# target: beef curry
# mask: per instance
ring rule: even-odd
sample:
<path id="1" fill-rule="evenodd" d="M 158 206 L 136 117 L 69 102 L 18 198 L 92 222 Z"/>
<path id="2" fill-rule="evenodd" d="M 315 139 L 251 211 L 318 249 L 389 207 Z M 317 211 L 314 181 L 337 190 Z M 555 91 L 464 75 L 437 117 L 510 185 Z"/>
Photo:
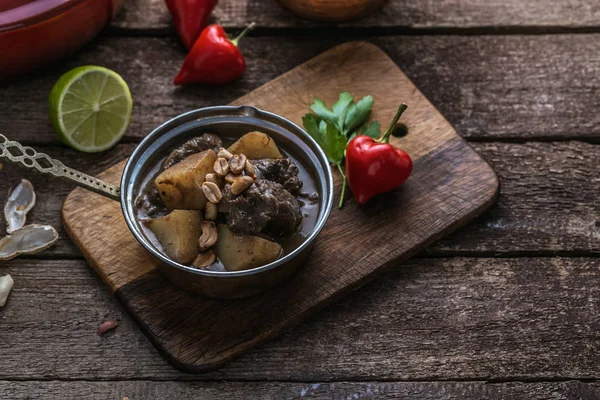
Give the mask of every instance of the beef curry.
<path id="1" fill-rule="evenodd" d="M 145 235 L 161 252 L 174 261 L 191 267 L 216 271 L 237 271 L 255 268 L 270 263 L 298 248 L 315 227 L 320 205 L 314 179 L 306 168 L 295 158 L 278 147 L 271 137 L 261 132 L 250 132 L 227 147 L 217 135 L 206 133 L 187 141 L 171 151 L 148 176 L 136 201 L 136 211 Z"/>

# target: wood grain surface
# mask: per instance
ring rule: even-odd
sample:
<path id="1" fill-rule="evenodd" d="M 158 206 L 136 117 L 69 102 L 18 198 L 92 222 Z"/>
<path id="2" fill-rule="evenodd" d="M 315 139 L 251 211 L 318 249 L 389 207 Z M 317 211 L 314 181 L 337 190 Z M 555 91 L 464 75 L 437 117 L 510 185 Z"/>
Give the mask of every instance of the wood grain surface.
<path id="1" fill-rule="evenodd" d="M 0 274 L 11 273 L 16 285 L 7 306 L 0 310 L 0 399 L 53 399 L 57 397 L 155 399 L 220 398 L 298 398 L 348 399 L 407 398 L 432 399 L 597 399 L 600 376 L 598 355 L 598 302 L 600 241 L 597 166 L 599 159 L 598 77 L 599 9 L 594 1 L 436 0 L 387 1 L 385 7 L 367 19 L 344 25 L 317 24 L 294 17 L 274 0 L 221 0 L 213 19 L 233 33 L 253 19 L 260 27 L 241 44 L 249 69 L 240 81 L 215 89 L 200 87 L 175 90 L 170 82 L 185 57 L 162 0 L 127 0 L 124 12 L 100 37 L 63 63 L 0 87 L 0 119 L 3 133 L 36 146 L 94 175 L 126 157 L 137 142 L 159 123 L 187 109 L 230 102 L 332 46 L 348 40 L 368 40 L 383 48 L 498 174 L 503 188 L 498 204 L 480 218 L 420 254 L 422 258 L 395 267 L 393 271 L 215 373 L 191 376 L 173 369 L 161 357 L 81 257 L 62 230 L 58 246 L 35 256 L 0 264 Z M 48 91 L 63 72 L 83 64 L 103 65 L 119 71 L 131 86 L 135 101 L 133 121 L 123 144 L 105 154 L 90 156 L 63 147 L 54 137 L 46 112 Z M 32 180 L 40 196 L 29 221 L 51 223 L 60 229 L 60 205 L 72 187 L 69 183 L 52 181 L 6 164 L 0 171 L 0 198 L 22 176 Z M 94 333 L 107 314 L 122 321 L 117 330 L 100 338 Z"/>
<path id="2" fill-rule="evenodd" d="M 600 146 L 577 141 L 561 142 L 499 143 L 471 143 L 475 150 L 491 165 L 498 176 L 502 187 L 498 203 L 482 216 L 472 222 L 466 227 L 437 242 L 422 252 L 419 257 L 436 257 L 460 254 L 481 255 L 587 255 L 600 254 L 600 230 L 598 226 L 600 219 L 600 207 L 596 197 L 600 190 L 600 182 L 596 177 L 596 167 L 600 162 Z M 30 221 L 51 224 L 59 230 L 60 238 L 57 245 L 38 256 L 64 257 L 69 258 L 80 257 L 80 253 L 63 231 L 60 215 L 60 209 L 65 198 L 74 187 L 69 182 L 50 180 L 34 172 L 6 163 L 0 174 L 0 193 L 5 193 L 23 177 L 28 179 L 35 185 L 40 201 L 30 214 Z M 133 150 L 135 144 L 123 144 L 102 155 L 83 155 L 73 150 L 56 147 L 40 147 L 48 154 L 64 161 L 66 165 L 79 166 L 85 172 L 95 175 L 112 165 L 126 158 Z M 5 222 L 0 219 L 0 230 L 5 231 Z"/>
<path id="3" fill-rule="evenodd" d="M 214 400 L 243 399 L 263 400 L 282 399 L 353 399 L 372 398 L 386 400 L 402 400 L 409 399 L 432 400 L 436 399 L 455 400 L 478 400 L 482 399 L 495 400 L 507 399 L 516 400 L 536 398 L 551 400 L 592 399 L 600 397 L 600 385 L 596 383 L 586 383 L 574 381 L 551 383 L 524 383 L 444 382 L 429 383 L 425 382 L 342 382 L 336 383 L 318 382 L 310 383 L 284 382 L 262 383 L 232 382 L 221 383 L 175 382 L 157 382 L 149 381 L 127 382 L 45 382 L 41 383 L 19 382 L 0 382 L 0 395 L 11 399 L 24 397 L 49 396 L 62 397 L 66 392 L 71 396 L 93 400 L 117 399 L 127 397 L 132 399 L 161 400 L 166 398 L 183 399 L 209 398 Z"/>
<path id="4" fill-rule="evenodd" d="M 333 381 L 437 381 L 441 380 L 512 381 L 532 381 L 597 380 L 600 376 L 598 331 L 600 326 L 600 258 L 502 258 L 454 257 L 411 260 L 397 265 L 378 279 L 221 369 L 207 374 L 191 375 L 178 371 L 164 361 L 86 263 L 80 260 L 15 260 L 2 265 L 2 271 L 14 276 L 16 286 L 6 307 L 0 310 L 0 348 L 2 352 L 0 380 L 63 381 L 67 380 L 244 381 L 320 382 Z M 107 317 L 122 321 L 116 330 L 101 337 L 96 335 L 97 327 Z"/>
<path id="5" fill-rule="evenodd" d="M 402 36 L 380 37 L 370 36 L 365 39 L 383 48 L 424 94 L 456 128 L 463 137 L 473 140 L 496 140 L 507 141 L 579 139 L 596 142 L 600 141 L 600 115 L 587 110 L 600 108 L 600 98 L 594 94 L 600 90 L 600 65 L 594 56 L 600 52 L 600 34 L 585 35 L 479 36 Z M 39 74 L 4 86 L 0 98 L 6 101 L 5 107 L 0 107 L 0 118 L 3 122 L 2 132 L 12 138 L 32 143 L 58 143 L 47 115 L 47 95 L 60 75 L 77 65 L 100 64 L 121 73 L 129 85 L 134 99 L 133 118 L 126 137 L 128 141 L 139 140 L 167 119 L 189 110 L 205 106 L 227 104 L 335 45 L 349 40 L 345 35 L 334 34 L 322 37 L 247 37 L 242 46 L 247 63 L 247 73 L 238 81 L 215 89 L 208 86 L 194 86 L 179 88 L 172 85 L 172 80 L 186 55 L 173 38 L 100 38 L 64 63 Z"/>
<path id="6" fill-rule="evenodd" d="M 581 0 L 559 1 L 551 2 L 543 0 L 520 1 L 516 0 L 453 0 L 449 1 L 429 0 L 416 0 L 412 1 L 390 0 L 385 3 L 384 7 L 365 18 L 343 25 L 362 28 L 395 27 L 415 29 L 437 28 L 446 29 L 450 28 L 458 29 L 488 27 L 497 29 L 501 27 L 524 28 L 536 27 L 540 30 L 551 28 L 580 28 L 597 27 L 600 16 L 600 8 L 592 2 Z M 213 13 L 213 21 L 229 28 L 239 28 L 244 26 L 250 21 L 256 21 L 260 27 L 275 28 L 286 28 L 319 27 L 316 23 L 297 17 L 283 7 L 275 0 L 243 0 L 239 1 L 221 1 Z M 170 18 L 163 0 L 128 0 L 124 10 L 113 25 L 119 29 L 153 31 L 167 31 L 171 29 Z"/>
<path id="7" fill-rule="evenodd" d="M 331 105 L 341 91 L 348 90 L 359 99 L 371 93 L 378 102 L 372 113 L 372 119 L 391 120 L 399 103 L 406 102 L 411 109 L 403 120 L 410 133 L 402 139 L 392 138 L 392 143 L 407 150 L 413 158 L 415 167 L 409 184 L 360 208 L 350 199 L 343 210 L 333 209 L 326 226 L 315 243 L 309 261 L 291 281 L 256 297 L 233 301 L 208 300 L 182 292 L 161 278 L 155 270 L 158 262 L 135 241 L 124 223 L 119 204 L 80 189 L 75 190 L 67 199 L 63 207 L 64 228 L 86 258 L 165 357 L 178 368 L 196 372 L 216 369 L 256 345 L 263 342 L 372 279 L 385 268 L 418 252 L 433 241 L 464 224 L 490 206 L 497 197 L 499 187 L 495 173 L 463 140 L 380 48 L 366 42 L 355 42 L 339 46 L 311 60 L 234 102 L 240 105 L 252 105 L 285 116 L 298 124 L 316 94 Z M 109 182 L 118 182 L 123 167 L 122 163 L 99 175 Z M 349 246 L 344 244 L 355 241 L 370 245 Z M 344 66 L 343 73 L 336 69 L 339 64 Z M 342 183 L 337 179 L 337 193 Z"/>

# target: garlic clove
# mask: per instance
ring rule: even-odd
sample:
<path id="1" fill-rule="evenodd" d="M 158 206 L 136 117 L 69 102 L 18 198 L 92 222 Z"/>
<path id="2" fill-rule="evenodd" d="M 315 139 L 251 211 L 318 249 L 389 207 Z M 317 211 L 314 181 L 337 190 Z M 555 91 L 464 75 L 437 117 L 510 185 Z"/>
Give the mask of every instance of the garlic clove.
<path id="1" fill-rule="evenodd" d="M 12 289 L 14 282 L 10 275 L 0 276 L 0 307 L 3 307 L 6 303 L 9 295 Z"/>

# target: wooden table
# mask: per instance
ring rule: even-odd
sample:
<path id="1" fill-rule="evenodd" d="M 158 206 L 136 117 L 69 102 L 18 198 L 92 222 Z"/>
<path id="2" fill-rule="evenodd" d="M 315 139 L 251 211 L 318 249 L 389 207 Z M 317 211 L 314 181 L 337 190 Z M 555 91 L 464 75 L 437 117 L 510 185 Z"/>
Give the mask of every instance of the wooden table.
<path id="1" fill-rule="evenodd" d="M 0 274 L 11 273 L 16 283 L 7 307 L 0 309 L 0 398 L 163 399 L 381 398 L 456 399 L 504 398 L 591 399 L 600 398 L 600 215 L 598 166 L 600 162 L 600 5 L 596 1 L 440 0 L 391 1 L 378 13 L 360 22 L 336 26 L 316 24 L 294 18 L 273 0 L 222 0 L 213 19 L 233 31 L 255 19 L 259 27 L 242 45 L 249 67 L 243 80 L 212 90 L 196 87 L 176 89 L 170 83 L 184 57 L 161 0 L 128 0 L 125 11 L 98 39 L 61 64 L 0 87 L 0 130 L 10 137 L 35 146 L 93 175 L 125 158 L 144 135 L 164 120 L 193 108 L 229 102 L 338 43 L 357 39 L 370 41 L 382 47 L 495 169 L 503 185 L 499 203 L 481 218 L 328 309 L 218 371 L 204 375 L 180 373 L 165 362 L 98 279 L 62 231 L 59 209 L 71 186 L 5 164 L 0 174 L 0 193 L 4 193 L 23 176 L 33 181 L 39 199 L 29 221 L 53 224 L 62 233 L 58 246 L 41 254 L 0 264 Z M 88 156 L 62 146 L 54 136 L 47 115 L 47 96 L 55 80 L 68 69 L 83 64 L 99 64 L 118 71 L 130 85 L 135 103 L 132 125 L 122 143 L 104 154 Z M 95 331 L 105 317 L 121 319 L 121 325 L 112 333 L 99 338 Z"/>

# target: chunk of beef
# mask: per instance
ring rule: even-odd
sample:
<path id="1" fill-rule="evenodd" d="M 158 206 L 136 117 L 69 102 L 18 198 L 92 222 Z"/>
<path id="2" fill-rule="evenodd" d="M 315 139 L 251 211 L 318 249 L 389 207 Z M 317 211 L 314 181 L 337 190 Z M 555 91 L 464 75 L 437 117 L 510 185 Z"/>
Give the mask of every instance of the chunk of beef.
<path id="1" fill-rule="evenodd" d="M 221 191 L 222 193 L 222 200 L 219 202 L 218 207 L 218 212 L 223 213 L 228 213 L 230 209 L 231 201 L 232 201 L 234 196 L 231 193 L 231 184 L 227 182 Z"/>
<path id="2" fill-rule="evenodd" d="M 282 236 L 296 232 L 302 220 L 302 215 L 299 204 L 295 197 L 278 183 L 263 179 L 257 179 L 254 184 L 241 194 L 233 198 L 230 203 L 227 222 L 231 230 L 239 233 L 254 234 L 261 232 L 274 236 Z"/>
<path id="3" fill-rule="evenodd" d="M 281 159 L 264 159 L 251 161 L 255 168 L 257 176 L 257 178 L 269 180 L 280 184 L 293 195 L 296 196 L 300 193 L 303 183 L 298 177 L 299 169 L 290 158 L 283 158 Z"/>
<path id="4" fill-rule="evenodd" d="M 148 216 L 155 216 L 159 214 L 164 209 L 164 205 L 157 189 L 152 182 L 143 189 L 141 193 L 136 199 L 135 204 L 138 209 Z"/>
<path id="5" fill-rule="evenodd" d="M 165 161 L 162 168 L 164 170 L 182 161 L 189 156 L 209 149 L 212 149 L 216 151 L 222 146 L 222 141 L 217 135 L 206 133 L 201 136 L 196 137 L 184 143 L 172 151 Z"/>

